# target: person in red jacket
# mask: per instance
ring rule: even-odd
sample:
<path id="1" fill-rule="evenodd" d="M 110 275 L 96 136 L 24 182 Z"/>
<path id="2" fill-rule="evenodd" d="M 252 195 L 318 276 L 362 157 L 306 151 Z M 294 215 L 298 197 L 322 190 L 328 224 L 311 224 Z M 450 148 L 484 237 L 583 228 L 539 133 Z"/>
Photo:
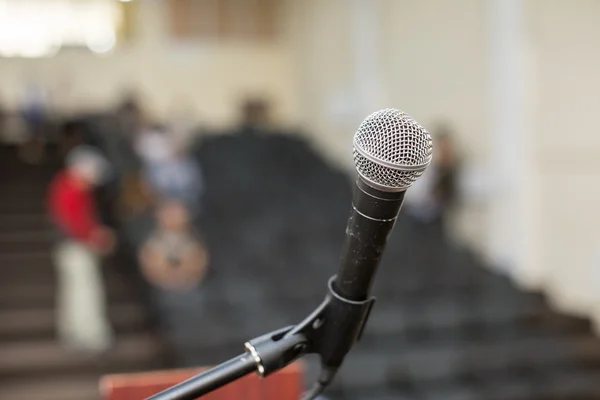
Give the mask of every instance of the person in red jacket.
<path id="1" fill-rule="evenodd" d="M 67 155 L 66 167 L 51 182 L 48 200 L 49 214 L 57 229 L 59 236 L 59 240 L 55 250 L 54 259 L 57 269 L 59 285 L 57 312 L 57 325 L 59 338 L 66 347 L 77 350 L 96 352 L 108 350 L 112 341 L 112 332 L 105 310 L 104 290 L 100 268 L 100 256 L 111 252 L 115 243 L 113 232 L 99 222 L 93 195 L 93 188 L 106 180 L 109 169 L 108 161 L 94 148 L 87 146 L 77 146 Z"/>

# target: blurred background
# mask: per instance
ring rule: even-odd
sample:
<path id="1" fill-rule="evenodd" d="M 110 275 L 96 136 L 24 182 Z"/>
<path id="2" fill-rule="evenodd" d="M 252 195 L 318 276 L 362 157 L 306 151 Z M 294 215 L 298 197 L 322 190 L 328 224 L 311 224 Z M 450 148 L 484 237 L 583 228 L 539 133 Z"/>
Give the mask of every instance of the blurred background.
<path id="1" fill-rule="evenodd" d="M 332 399 L 600 399 L 600 340 L 595 329 L 600 322 L 599 213 L 600 192 L 591 185 L 598 176 L 595 104 L 600 102 L 599 2 L 592 0 L 418 0 L 0 0 L 0 266 L 0 399 L 98 399 L 98 378 L 103 374 L 216 364 L 242 352 L 245 340 L 303 319 L 323 298 L 327 279 L 337 268 L 348 213 L 353 179 L 352 137 L 360 122 L 376 109 L 401 108 L 426 127 L 434 137 L 434 163 L 412 189 L 383 259 L 374 293 L 379 297 L 362 342 L 354 349 L 325 398 Z M 307 360 L 307 381 L 313 379 L 317 364 Z"/>

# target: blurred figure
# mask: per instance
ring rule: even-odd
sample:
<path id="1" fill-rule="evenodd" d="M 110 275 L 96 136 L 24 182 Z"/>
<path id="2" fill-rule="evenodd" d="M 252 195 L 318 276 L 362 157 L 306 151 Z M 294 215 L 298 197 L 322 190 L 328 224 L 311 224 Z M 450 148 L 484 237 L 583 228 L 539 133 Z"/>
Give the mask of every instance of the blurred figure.
<path id="1" fill-rule="evenodd" d="M 111 253 L 115 245 L 115 237 L 112 231 L 99 223 L 92 193 L 95 187 L 106 181 L 109 171 L 108 161 L 95 149 L 87 146 L 78 146 L 67 155 L 66 169 L 58 174 L 51 183 L 48 204 L 50 214 L 60 236 L 54 255 L 54 260 L 57 270 L 59 283 L 57 324 L 59 337 L 64 346 L 70 349 L 94 352 L 105 352 L 111 346 L 112 335 L 105 309 L 105 296 L 100 267 L 100 257 Z"/>
<path id="2" fill-rule="evenodd" d="M 144 132 L 139 138 L 136 144 L 136 149 L 143 162 L 143 175 L 151 188 L 161 200 L 177 200 L 186 206 L 192 219 L 197 218 L 200 212 L 200 204 L 203 191 L 203 177 L 199 165 L 191 156 L 186 149 L 180 150 L 176 143 L 162 127 L 155 127 L 154 129 Z"/>
<path id="3" fill-rule="evenodd" d="M 191 150 L 192 147 L 198 138 L 196 134 L 197 123 L 194 114 L 195 114 L 189 105 L 190 101 L 184 98 L 176 102 L 169 114 L 170 115 L 169 119 L 168 128 L 177 151 L 187 152 Z"/>
<path id="4" fill-rule="evenodd" d="M 240 133 L 245 134 L 256 134 L 263 133 L 269 129 L 270 125 L 270 108 L 268 102 L 265 100 L 257 98 L 246 100 L 242 107 L 242 118 L 240 128 Z"/>
<path id="5" fill-rule="evenodd" d="M 1 101 L 0 103 L 0 140 L 4 139 L 5 131 L 6 127 L 7 113 Z"/>
<path id="6" fill-rule="evenodd" d="M 186 206 L 178 201 L 168 201 L 159 208 L 157 214 L 157 228 L 143 247 L 140 253 L 140 261 L 144 274 L 150 283 L 158 288 L 169 291 L 189 291 L 195 289 L 201 281 L 206 271 L 208 261 L 206 252 L 204 247 L 193 232 L 189 214 Z"/>
<path id="7" fill-rule="evenodd" d="M 103 147 L 115 168 L 117 176 L 117 182 L 120 186 L 125 175 L 138 169 L 139 167 L 139 161 L 134 150 L 134 145 L 138 137 L 143 131 L 145 122 L 145 118 L 141 107 L 133 97 L 128 97 L 118 108 L 115 113 L 116 119 L 116 126 L 108 132 L 105 132 L 103 139 L 104 143 Z"/>
<path id="8" fill-rule="evenodd" d="M 178 201 L 169 201 L 160 206 L 157 213 L 157 227 L 140 251 L 138 257 L 143 275 L 151 285 L 153 295 L 149 297 L 153 300 L 167 338 L 175 349 L 194 349 L 198 340 L 196 328 L 212 321 L 206 321 L 205 306 L 205 292 L 201 287 L 208 269 L 208 254 L 201 240 L 194 234 L 186 207 Z M 194 352 L 184 351 L 177 363 L 185 368 L 197 365 L 198 359 Z"/>
<path id="9" fill-rule="evenodd" d="M 134 147 L 137 154 L 141 159 L 144 165 L 148 166 L 156 164 L 160 164 L 166 162 L 175 152 L 175 146 L 173 142 L 169 137 L 164 127 L 158 125 L 142 131 L 134 142 Z"/>
<path id="10" fill-rule="evenodd" d="M 418 220 L 425 223 L 443 223 L 446 215 L 456 200 L 458 180 L 459 163 L 451 129 L 446 125 L 440 125 L 434 138 L 434 155 L 432 164 L 421 177 L 407 193 L 407 211 Z"/>
<path id="11" fill-rule="evenodd" d="M 96 118 L 91 118 L 87 121 L 88 133 L 85 141 L 93 144 L 105 154 L 112 168 L 111 181 L 96 192 L 103 221 L 112 227 L 119 225 L 119 211 L 116 207 L 115 199 L 120 197 L 120 193 L 124 186 L 126 177 L 139 171 L 141 161 L 134 150 L 134 142 L 140 133 L 143 125 L 143 114 L 139 105 L 133 98 L 127 98 L 118 108 Z"/>
<path id="12" fill-rule="evenodd" d="M 443 126 L 439 131 L 436 138 L 436 142 L 438 155 L 434 164 L 435 178 L 433 190 L 433 196 L 438 206 L 439 212 L 439 216 L 442 220 L 448 211 L 454 205 L 457 198 L 459 163 L 457 151 L 453 137 L 453 133 L 449 127 Z"/>
<path id="13" fill-rule="evenodd" d="M 19 155 L 23 161 L 33 164 L 39 163 L 43 160 L 45 153 L 44 126 L 46 115 L 46 106 L 47 98 L 46 93 L 43 88 L 35 84 L 29 84 L 24 89 L 20 103 L 20 110 L 21 116 L 26 128 L 27 139 L 20 149 Z"/>
<path id="14" fill-rule="evenodd" d="M 117 110 L 116 113 L 120 126 L 125 135 L 131 138 L 134 137 L 142 131 L 144 124 L 144 117 L 141 106 L 139 105 L 134 96 L 131 95 L 126 97 Z"/>
<path id="15" fill-rule="evenodd" d="M 65 123 L 62 130 L 59 145 L 59 150 L 61 157 L 65 157 L 76 147 L 84 143 L 84 125 L 82 121 L 76 120 L 70 120 Z"/>
<path id="16" fill-rule="evenodd" d="M 136 254 L 148 237 L 155 225 L 154 220 L 156 198 L 151 188 L 138 172 L 132 172 L 125 176 L 120 192 L 119 203 L 119 220 L 131 250 Z"/>

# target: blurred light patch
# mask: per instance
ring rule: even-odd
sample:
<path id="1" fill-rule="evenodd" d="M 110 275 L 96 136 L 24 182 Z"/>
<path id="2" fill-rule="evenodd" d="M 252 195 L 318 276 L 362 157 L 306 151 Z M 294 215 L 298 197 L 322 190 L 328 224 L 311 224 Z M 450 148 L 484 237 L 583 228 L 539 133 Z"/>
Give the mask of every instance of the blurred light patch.
<path id="1" fill-rule="evenodd" d="M 86 42 L 88 47 L 92 52 L 100 54 L 106 53 L 113 49 L 116 44 L 116 36 L 114 31 L 108 30 L 96 32 L 89 36 Z"/>
<path id="2" fill-rule="evenodd" d="M 122 17 L 120 8 L 114 0 L 87 0 L 83 1 L 61 0 L 0 0 L 0 57 L 19 57 L 30 58 L 53 57 L 62 47 L 71 47 L 88 49 L 95 53 L 105 53 L 113 49 L 116 44 L 116 32 Z"/>

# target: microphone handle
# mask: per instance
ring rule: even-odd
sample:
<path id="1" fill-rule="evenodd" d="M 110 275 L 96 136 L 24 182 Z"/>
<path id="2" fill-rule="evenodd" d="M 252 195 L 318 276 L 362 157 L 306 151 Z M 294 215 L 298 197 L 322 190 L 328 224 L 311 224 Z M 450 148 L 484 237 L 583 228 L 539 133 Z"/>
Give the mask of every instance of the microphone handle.
<path id="1" fill-rule="evenodd" d="M 363 301 L 368 299 L 376 272 L 389 236 L 395 224 L 405 196 L 405 191 L 397 192 L 386 192 L 375 189 L 368 185 L 359 177 L 356 182 L 353 193 L 353 208 L 347 226 L 340 264 L 336 278 L 333 284 L 333 290 L 340 296 L 353 301 Z"/>
<path id="2" fill-rule="evenodd" d="M 329 286 L 330 294 L 322 328 L 318 329 L 317 351 L 320 355 L 324 373 L 322 385 L 326 386 L 344 360 L 347 353 L 360 337 L 375 299 L 369 298 L 373 281 L 389 235 L 393 228 L 403 202 L 405 192 L 385 192 L 374 189 L 366 184 L 359 178 L 356 182 L 353 193 L 353 208 L 348 222 L 339 271 Z"/>

